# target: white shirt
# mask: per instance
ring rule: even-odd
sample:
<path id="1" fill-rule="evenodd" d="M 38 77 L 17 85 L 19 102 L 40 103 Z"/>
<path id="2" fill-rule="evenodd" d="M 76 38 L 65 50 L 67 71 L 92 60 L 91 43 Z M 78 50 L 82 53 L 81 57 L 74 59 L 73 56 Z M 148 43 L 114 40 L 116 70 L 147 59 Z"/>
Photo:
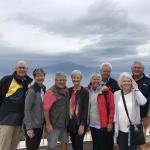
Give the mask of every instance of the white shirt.
<path id="1" fill-rule="evenodd" d="M 119 118 L 119 130 L 123 132 L 128 132 L 129 130 L 129 120 L 126 113 L 123 102 L 122 97 L 123 96 L 121 96 L 118 102 L 118 106 Z M 132 115 L 132 104 L 133 106 L 132 101 L 132 92 L 131 92 L 126 95 L 124 95 L 127 108 L 129 115 L 130 119 Z"/>

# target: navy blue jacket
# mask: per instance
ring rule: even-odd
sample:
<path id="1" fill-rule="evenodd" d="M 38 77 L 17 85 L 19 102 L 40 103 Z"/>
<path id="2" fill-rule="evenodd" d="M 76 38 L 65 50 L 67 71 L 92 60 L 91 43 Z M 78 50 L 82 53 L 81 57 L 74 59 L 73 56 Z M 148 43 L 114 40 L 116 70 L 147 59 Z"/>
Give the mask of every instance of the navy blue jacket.
<path id="1" fill-rule="evenodd" d="M 146 77 L 148 76 L 143 75 L 143 77 L 139 80 L 135 82 L 139 85 L 138 86 L 139 89 L 146 98 L 147 99 L 147 103 L 143 106 L 140 107 L 140 112 L 141 118 L 147 117 L 148 110 L 150 102 L 150 78 Z"/>

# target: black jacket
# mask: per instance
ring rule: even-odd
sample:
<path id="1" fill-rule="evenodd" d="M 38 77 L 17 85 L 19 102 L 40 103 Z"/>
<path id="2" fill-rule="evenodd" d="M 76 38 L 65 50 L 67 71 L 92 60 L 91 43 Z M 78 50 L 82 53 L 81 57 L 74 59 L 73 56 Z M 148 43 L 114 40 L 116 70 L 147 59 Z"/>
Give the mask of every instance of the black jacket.
<path id="1" fill-rule="evenodd" d="M 147 103 L 143 106 L 140 107 L 140 112 L 141 118 L 147 117 L 148 110 L 150 102 L 150 78 L 149 78 L 143 74 L 143 77 L 139 80 L 135 82 L 139 85 L 138 86 L 139 89 L 146 98 L 147 99 Z"/>
<path id="2" fill-rule="evenodd" d="M 116 80 L 110 77 L 107 83 L 106 82 L 106 86 L 108 86 L 114 94 L 115 91 L 121 90 L 120 89 Z"/>
<path id="3" fill-rule="evenodd" d="M 88 108 L 89 102 L 89 93 L 86 88 L 82 87 L 81 88 L 81 89 L 77 91 L 76 96 L 78 100 L 78 98 L 80 99 L 79 108 L 79 125 L 83 124 L 84 125 L 88 124 L 87 123 Z M 70 89 L 69 87 L 69 92 L 70 98 L 71 98 L 73 90 L 73 87 L 71 87 Z"/>
<path id="4" fill-rule="evenodd" d="M 30 83 L 32 82 L 32 80 L 27 74 L 24 80 L 21 80 L 16 74 L 16 72 L 15 72 L 11 75 L 3 77 L 0 81 L 0 124 L 3 125 L 21 125 L 24 113 L 24 109 L 25 95 Z"/>

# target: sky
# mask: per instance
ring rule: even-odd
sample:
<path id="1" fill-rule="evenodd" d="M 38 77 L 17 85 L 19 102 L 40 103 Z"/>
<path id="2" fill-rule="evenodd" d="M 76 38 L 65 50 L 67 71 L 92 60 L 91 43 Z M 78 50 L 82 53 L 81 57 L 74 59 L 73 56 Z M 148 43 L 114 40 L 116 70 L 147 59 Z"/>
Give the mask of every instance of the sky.
<path id="1" fill-rule="evenodd" d="M 0 67 L 2 71 L 8 68 L 13 68 L 17 60 L 23 59 L 29 63 L 29 67 L 53 65 L 65 62 L 70 62 L 92 67 L 99 67 L 102 62 L 108 62 L 112 63 L 114 69 L 121 71 L 125 71 L 130 70 L 130 67 L 133 61 L 138 60 L 143 62 L 147 72 L 150 65 L 150 18 L 149 20 L 150 12 L 150 0 L 12 0 L 0 0 Z"/>

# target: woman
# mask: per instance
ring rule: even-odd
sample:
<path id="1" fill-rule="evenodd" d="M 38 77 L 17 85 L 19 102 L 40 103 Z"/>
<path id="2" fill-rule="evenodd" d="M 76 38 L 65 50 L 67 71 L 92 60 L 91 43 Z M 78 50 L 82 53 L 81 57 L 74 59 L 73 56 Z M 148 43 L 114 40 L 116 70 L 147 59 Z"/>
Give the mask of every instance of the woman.
<path id="1" fill-rule="evenodd" d="M 85 89 L 82 85 L 81 87 L 82 73 L 78 70 L 74 70 L 71 74 L 72 81 L 74 85 L 72 86 L 74 87 L 69 88 L 70 100 L 70 123 L 74 123 L 73 124 L 75 127 L 75 131 L 69 130 L 72 143 L 72 146 L 73 150 L 83 150 L 83 141 L 87 124 L 88 105 L 89 99 L 89 95 L 87 89 Z"/>
<path id="2" fill-rule="evenodd" d="M 38 150 L 39 145 L 41 140 L 41 138 L 43 131 L 43 125 L 44 121 L 42 105 L 43 97 L 46 88 L 45 87 L 43 84 L 45 77 L 45 73 L 43 69 L 39 68 L 38 68 L 33 71 L 33 76 L 35 80 L 34 84 L 31 87 L 28 91 L 26 96 L 25 103 L 25 113 L 24 122 L 25 128 L 26 142 L 27 150 Z"/>
<path id="3" fill-rule="evenodd" d="M 126 113 L 121 92 L 122 90 L 125 100 L 125 101 L 127 108 L 132 124 L 140 124 L 141 121 L 140 116 L 140 105 L 144 105 L 145 104 L 147 100 L 146 99 L 141 92 L 140 92 L 136 83 L 132 77 L 132 76 L 125 72 L 120 75 L 118 82 L 121 90 L 118 91 L 114 93 L 115 105 L 115 134 L 117 137 L 117 142 L 119 146 L 120 150 L 137 150 L 137 146 L 136 145 L 132 146 L 133 145 L 129 146 L 129 142 L 130 142 L 128 137 L 129 133 L 129 120 Z"/>
<path id="4" fill-rule="evenodd" d="M 106 86 L 103 86 L 101 83 L 102 78 L 100 74 L 98 73 L 93 73 L 91 76 L 91 84 L 89 87 L 89 123 L 92 137 L 93 143 L 93 150 L 109 150 L 107 147 L 107 132 L 111 132 L 113 127 L 114 113 L 114 101 L 113 94 L 110 89 Z"/>

